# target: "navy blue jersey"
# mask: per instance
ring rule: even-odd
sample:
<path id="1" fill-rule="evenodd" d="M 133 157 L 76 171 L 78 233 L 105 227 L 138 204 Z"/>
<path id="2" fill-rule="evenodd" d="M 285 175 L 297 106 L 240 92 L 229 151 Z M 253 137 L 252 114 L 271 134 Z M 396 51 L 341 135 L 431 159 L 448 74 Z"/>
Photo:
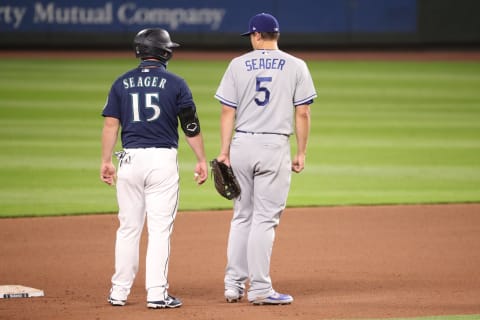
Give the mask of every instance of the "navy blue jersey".
<path id="1" fill-rule="evenodd" d="M 123 148 L 147 148 L 151 147 L 166 148 L 178 148 L 178 113 L 183 108 L 195 108 L 191 92 L 185 80 L 174 74 L 167 71 L 165 66 L 161 62 L 153 61 L 143 61 L 138 67 L 125 73 L 114 82 L 110 90 L 107 101 L 102 113 L 103 117 L 113 117 L 120 120 L 121 128 L 121 139 Z"/>

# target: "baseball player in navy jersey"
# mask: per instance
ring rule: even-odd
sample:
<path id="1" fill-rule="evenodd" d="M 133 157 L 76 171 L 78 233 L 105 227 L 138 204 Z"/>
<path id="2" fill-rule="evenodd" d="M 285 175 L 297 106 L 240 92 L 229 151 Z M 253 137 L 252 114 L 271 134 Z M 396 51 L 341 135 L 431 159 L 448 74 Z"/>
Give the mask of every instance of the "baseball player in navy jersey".
<path id="1" fill-rule="evenodd" d="M 116 236 L 115 255 L 115 272 L 111 280 L 112 285 L 108 299 L 109 303 L 115 306 L 125 305 L 139 267 L 139 244 L 146 217 L 148 228 L 148 246 L 146 256 L 146 284 L 148 308 L 175 308 L 181 306 L 181 301 L 168 293 L 168 267 L 170 252 L 170 238 L 178 207 L 179 193 L 179 177 L 177 157 L 178 139 L 178 120 L 197 161 L 194 171 L 195 181 L 201 185 L 207 178 L 207 166 L 199 121 L 190 89 L 184 80 L 178 76 L 167 71 L 167 64 L 172 56 L 172 48 L 180 46 L 170 40 L 170 34 L 164 29 L 144 29 L 135 36 L 134 43 L 136 57 L 141 58 L 140 65 L 120 76 L 111 87 L 106 104 L 103 110 L 104 122 L 102 137 L 102 161 L 100 173 L 101 180 L 110 185 L 116 184 L 119 211 L 118 216 L 120 223 Z M 116 153 L 119 159 L 118 168 L 118 176 L 111 160 L 120 127 L 123 151 Z"/>
<path id="2" fill-rule="evenodd" d="M 249 282 L 248 301 L 255 305 L 272 304 L 289 304 L 294 300 L 291 295 L 279 293 L 273 288 L 270 273 L 270 264 L 276 228 L 286 204 L 291 178 L 291 171 L 298 173 L 304 169 L 307 144 L 310 126 L 310 105 L 317 96 L 311 76 L 306 63 L 300 59 L 278 49 L 278 41 L 280 30 L 278 20 L 270 14 L 262 13 L 252 17 L 249 22 L 249 30 L 242 36 L 249 36 L 253 50 L 232 60 L 227 69 L 216 92 L 215 97 L 222 105 L 221 118 L 221 151 L 216 160 L 231 165 L 241 188 L 241 195 L 234 200 L 234 210 L 229 233 L 227 252 L 227 263 L 224 281 L 225 297 L 228 302 L 237 302 L 244 296 L 247 282 Z M 295 132 L 297 151 L 291 161 L 289 138 Z"/>

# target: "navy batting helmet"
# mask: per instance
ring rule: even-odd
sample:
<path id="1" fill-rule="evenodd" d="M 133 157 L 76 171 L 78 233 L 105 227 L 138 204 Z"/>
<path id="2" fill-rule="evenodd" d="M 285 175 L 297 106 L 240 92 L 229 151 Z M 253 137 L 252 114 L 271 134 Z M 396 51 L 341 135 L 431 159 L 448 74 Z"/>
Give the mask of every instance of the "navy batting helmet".
<path id="1" fill-rule="evenodd" d="M 153 58 L 161 60 L 166 62 L 171 58 L 172 54 L 171 48 L 178 47 L 179 44 L 171 41 L 169 33 L 165 30 L 160 28 L 148 28 L 150 29 L 145 29 L 138 32 L 134 39 L 134 48 L 136 56 L 144 59 L 149 58 Z"/>

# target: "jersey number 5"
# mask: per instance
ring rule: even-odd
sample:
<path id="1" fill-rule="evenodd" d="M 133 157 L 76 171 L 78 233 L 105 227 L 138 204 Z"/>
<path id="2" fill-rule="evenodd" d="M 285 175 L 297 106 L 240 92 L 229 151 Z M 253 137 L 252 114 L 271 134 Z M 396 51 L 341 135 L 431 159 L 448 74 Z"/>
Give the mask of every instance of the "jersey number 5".
<path id="1" fill-rule="evenodd" d="M 263 92 L 264 94 L 264 99 L 262 100 L 255 98 L 255 100 L 254 100 L 258 106 L 264 106 L 268 104 L 270 99 L 270 91 L 264 86 L 262 86 L 262 82 L 270 82 L 272 81 L 272 77 L 257 77 L 256 80 L 256 91 L 259 92 Z"/>
<path id="2" fill-rule="evenodd" d="M 153 115 L 149 118 L 145 120 L 148 122 L 153 121 L 159 118 L 160 114 L 160 106 L 157 104 L 159 97 L 158 93 L 145 93 L 145 108 L 149 108 L 153 109 Z M 140 117 L 140 99 L 138 93 L 130 93 L 132 100 L 133 122 L 139 122 L 143 120 Z"/>

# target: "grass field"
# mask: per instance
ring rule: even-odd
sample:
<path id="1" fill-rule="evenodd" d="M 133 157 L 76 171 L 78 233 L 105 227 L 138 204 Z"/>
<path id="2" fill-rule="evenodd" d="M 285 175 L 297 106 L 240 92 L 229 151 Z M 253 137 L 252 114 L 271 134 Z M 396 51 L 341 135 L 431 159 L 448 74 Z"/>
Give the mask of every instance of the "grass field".
<path id="1" fill-rule="evenodd" d="M 480 62 L 348 62 L 308 61 L 319 95 L 312 107 L 312 126 L 306 170 L 299 175 L 294 175 L 288 206 L 419 203 L 480 202 Z M 0 60 L 0 198 L 0 216 L 24 216 L 116 212 L 115 191 L 99 181 L 101 113 L 110 85 L 117 76 L 138 63 L 133 59 L 4 59 Z M 219 104 L 212 96 L 229 61 L 173 61 L 168 68 L 185 78 L 190 85 L 198 106 L 208 158 L 216 157 L 219 149 Z M 181 197 L 180 210 L 230 208 L 232 203 L 221 198 L 215 193 L 211 180 L 200 188 L 193 183 L 194 156 L 182 139 L 180 150 L 181 182 Z"/>

